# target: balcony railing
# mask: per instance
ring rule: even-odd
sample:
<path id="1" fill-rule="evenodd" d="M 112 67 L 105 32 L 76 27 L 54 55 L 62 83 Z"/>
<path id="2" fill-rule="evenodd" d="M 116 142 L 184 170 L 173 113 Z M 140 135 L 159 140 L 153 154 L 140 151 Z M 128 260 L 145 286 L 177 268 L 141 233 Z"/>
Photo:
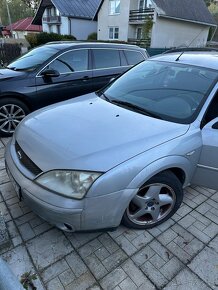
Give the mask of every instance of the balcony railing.
<path id="1" fill-rule="evenodd" d="M 149 38 L 143 39 L 129 38 L 128 41 L 129 44 L 132 44 L 137 45 L 143 47 L 150 47 L 151 41 L 151 39 Z"/>
<path id="2" fill-rule="evenodd" d="M 43 22 L 46 23 L 57 24 L 61 24 L 61 17 L 59 16 L 47 16 L 43 17 Z"/>
<path id="3" fill-rule="evenodd" d="M 136 22 L 136 23 L 140 22 L 144 22 L 149 19 L 153 19 L 154 15 L 154 8 L 148 8 L 146 9 L 134 10 L 130 10 L 129 18 L 129 22 Z"/>

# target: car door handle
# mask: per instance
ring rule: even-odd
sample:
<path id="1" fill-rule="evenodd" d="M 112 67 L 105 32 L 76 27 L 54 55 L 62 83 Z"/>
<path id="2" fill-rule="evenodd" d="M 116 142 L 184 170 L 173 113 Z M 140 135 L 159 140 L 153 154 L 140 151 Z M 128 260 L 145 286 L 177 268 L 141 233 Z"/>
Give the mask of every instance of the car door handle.
<path id="1" fill-rule="evenodd" d="M 89 80 L 89 76 L 85 76 L 81 79 L 84 81 L 85 81 Z"/>

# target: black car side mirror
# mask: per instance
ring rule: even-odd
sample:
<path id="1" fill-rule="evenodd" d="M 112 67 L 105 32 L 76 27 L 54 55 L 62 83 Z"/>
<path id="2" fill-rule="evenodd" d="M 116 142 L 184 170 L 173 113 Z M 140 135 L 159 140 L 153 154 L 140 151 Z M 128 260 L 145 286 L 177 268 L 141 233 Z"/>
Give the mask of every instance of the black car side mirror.
<path id="1" fill-rule="evenodd" d="M 59 77 L 60 75 L 60 73 L 56 70 L 51 69 L 47 69 L 42 72 L 41 73 L 42 76 L 47 77 Z"/>

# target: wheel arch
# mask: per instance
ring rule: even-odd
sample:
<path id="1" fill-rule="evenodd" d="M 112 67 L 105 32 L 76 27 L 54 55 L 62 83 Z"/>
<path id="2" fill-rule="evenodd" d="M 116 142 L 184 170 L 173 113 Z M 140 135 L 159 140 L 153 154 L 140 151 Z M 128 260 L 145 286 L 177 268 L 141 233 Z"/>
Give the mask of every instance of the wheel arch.
<path id="1" fill-rule="evenodd" d="M 12 92 L 9 93 L 0 95 L 0 100 L 6 99 L 8 98 L 12 99 L 16 99 L 23 102 L 28 108 L 31 112 L 33 110 L 31 105 L 26 96 L 25 95 Z"/>
<path id="2" fill-rule="evenodd" d="M 154 176 L 155 176 L 162 172 L 166 171 L 170 171 L 178 178 L 184 188 L 186 186 L 190 183 L 190 177 L 192 176 L 193 172 L 193 167 L 190 162 L 189 160 L 184 157 L 180 156 L 171 156 L 169 157 L 165 157 L 157 160 L 153 162 L 147 166 L 136 176 L 134 178 L 130 183 L 127 188 L 139 188 L 145 184 L 148 180 Z"/>

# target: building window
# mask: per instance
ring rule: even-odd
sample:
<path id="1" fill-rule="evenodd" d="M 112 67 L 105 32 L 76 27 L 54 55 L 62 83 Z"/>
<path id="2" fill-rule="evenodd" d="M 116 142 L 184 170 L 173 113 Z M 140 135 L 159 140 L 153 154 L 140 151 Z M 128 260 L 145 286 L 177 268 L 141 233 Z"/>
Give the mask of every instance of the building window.
<path id="1" fill-rule="evenodd" d="M 139 0 L 139 10 L 142 10 L 146 8 L 147 6 L 147 0 Z"/>
<path id="2" fill-rule="evenodd" d="M 119 39 L 119 27 L 109 27 L 109 39 Z"/>
<path id="3" fill-rule="evenodd" d="M 109 14 L 111 15 L 120 14 L 120 0 L 110 0 L 109 3 Z"/>
<path id="4" fill-rule="evenodd" d="M 137 27 L 136 30 L 136 39 L 140 40 L 141 38 L 142 40 L 142 27 Z"/>

